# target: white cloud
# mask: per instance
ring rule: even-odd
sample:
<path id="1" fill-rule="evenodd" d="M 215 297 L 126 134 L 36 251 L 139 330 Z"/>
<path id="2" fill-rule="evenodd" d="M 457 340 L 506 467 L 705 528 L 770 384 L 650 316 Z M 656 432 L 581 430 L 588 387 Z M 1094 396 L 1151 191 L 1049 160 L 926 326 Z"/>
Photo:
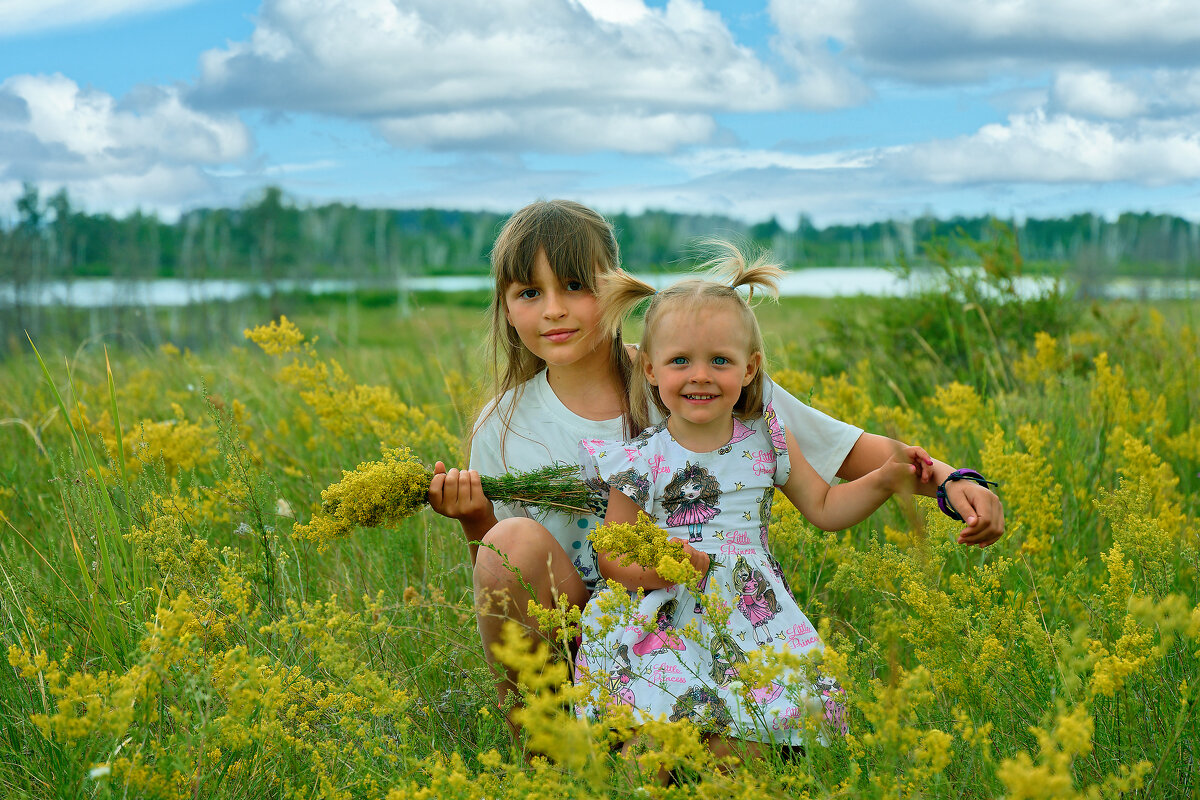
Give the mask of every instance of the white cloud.
<path id="1" fill-rule="evenodd" d="M 310 162 L 300 162 L 260 165 L 249 168 L 241 167 L 230 167 L 206 168 L 204 174 L 218 178 L 257 179 L 268 178 L 274 179 L 299 174 L 313 172 L 323 172 L 336 169 L 341 166 L 340 162 L 330 159 L 320 159 Z"/>
<path id="2" fill-rule="evenodd" d="M 816 52 L 835 42 L 842 58 L 853 60 L 873 74 L 934 83 L 977 80 L 1014 68 L 1036 73 L 1054 65 L 1081 67 L 1200 65 L 1200 5 L 1192 0 L 1152 0 L 1135 4 L 1122 0 L 1045 0 L 1038 2 L 983 0 L 816 0 L 799 4 L 791 0 L 770 0 L 769 11 L 784 40 L 805 51 Z"/>
<path id="3" fill-rule="evenodd" d="M 1053 98 L 1055 105 L 1070 114 L 1118 119 L 1122 119 L 1138 115 L 1145 111 L 1145 102 L 1143 96 L 1128 86 L 1115 81 L 1108 72 L 1097 70 L 1066 70 L 1056 75 L 1053 88 Z"/>
<path id="4" fill-rule="evenodd" d="M 1200 110 L 1200 68 L 1182 69 L 1161 68 L 1154 70 L 1135 70 L 1119 77 L 1103 71 L 1065 71 L 1057 76 L 1052 95 L 1053 106 L 1072 113 L 1116 119 L 1142 115 L 1148 124 L 1156 118 L 1188 116 Z"/>
<path id="5" fill-rule="evenodd" d="M 633 154 L 658 154 L 671 152 L 680 147 L 708 141 L 716 127 L 712 117 L 702 114 L 664 113 L 627 113 L 621 110 L 600 113 L 571 108 L 466 111 L 388 119 L 378 123 L 379 130 L 388 141 L 398 146 L 422 146 L 434 149 L 453 149 L 463 146 L 483 146 L 495 150 L 518 150 L 533 143 L 529 132 L 537 131 L 537 148 L 542 152 L 617 149 Z"/>
<path id="6" fill-rule="evenodd" d="M 646 15 L 649 11 L 641 0 L 578 0 L 579 4 L 583 6 L 591 16 L 598 20 L 608 22 L 627 23 L 636 21 Z"/>
<path id="7" fill-rule="evenodd" d="M 759 149 L 716 148 L 693 151 L 674 160 L 694 175 L 703 175 L 740 170 L 752 170 L 776 168 L 795 171 L 863 169 L 875 165 L 879 156 L 874 150 L 837 151 L 814 154 L 805 154 Z"/>
<path id="8" fill-rule="evenodd" d="M 119 101 L 102 91 L 82 88 L 62 75 L 16 75 L 0 83 L 0 181 L 30 181 L 67 187 L 73 196 L 105 208 L 177 202 L 206 188 L 208 180 L 196 165 L 225 163 L 245 157 L 253 147 L 248 129 L 235 116 L 202 114 L 185 106 L 174 88 L 140 88 Z"/>
<path id="9" fill-rule="evenodd" d="M 1096 184 L 1117 181 L 1154 185 L 1189 182 L 1200 179 L 1200 130 L 1195 119 L 1121 125 L 1111 122 L 1099 122 L 1061 114 L 1048 115 L 1040 111 L 1011 116 L 1005 124 L 990 124 L 967 136 L 893 149 L 885 160 L 886 166 L 901 173 L 938 183 L 1073 183 Z"/>
<path id="10" fill-rule="evenodd" d="M 380 0 L 265 0 L 251 38 L 204 54 L 193 99 L 207 107 L 248 107 L 311 112 L 378 120 L 384 136 L 397 144 L 463 148 L 546 149 L 557 151 L 613 150 L 637 153 L 662 152 L 710 137 L 716 129 L 714 113 L 766 111 L 806 104 L 827 107 L 856 103 L 865 94 L 838 66 L 815 59 L 796 61 L 799 80 L 785 81 L 749 48 L 738 44 L 719 16 L 696 0 L 670 0 L 664 8 L 650 8 L 641 0 L 524 0 L 499 3 L 492 0 L 414 0 L 402 4 Z"/>
<path id="11" fill-rule="evenodd" d="M 4 0 L 0 5 L 0 38 L 33 32 L 93 23 L 120 16 L 151 12 L 189 4 L 197 0 Z"/>

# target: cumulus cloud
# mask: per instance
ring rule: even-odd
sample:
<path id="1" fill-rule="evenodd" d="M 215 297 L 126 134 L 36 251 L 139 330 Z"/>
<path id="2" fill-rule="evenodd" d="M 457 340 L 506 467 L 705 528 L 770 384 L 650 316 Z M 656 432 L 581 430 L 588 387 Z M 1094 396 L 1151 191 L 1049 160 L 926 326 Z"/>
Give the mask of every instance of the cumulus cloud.
<path id="1" fill-rule="evenodd" d="M 89 0 L 85 2 L 78 0 L 5 0 L 0 6 L 0 38 L 34 32 L 98 22 L 120 16 L 156 11 L 190 4 L 196 0 Z"/>
<path id="2" fill-rule="evenodd" d="M 1104 70 L 1065 70 L 1056 75 L 1048 104 L 1048 108 L 1080 116 L 1118 120 L 1141 117 L 1147 125 L 1161 119 L 1188 117 L 1200 110 L 1200 68 L 1184 69 L 1161 68 L 1154 70 L 1134 70 L 1118 76 Z"/>
<path id="3" fill-rule="evenodd" d="M 1151 118 L 1116 121 L 1091 119 L 1039 109 L 1011 115 L 1005 122 L 986 125 L 967 135 L 904 145 L 806 154 L 766 149 L 700 148 L 672 159 L 689 177 L 671 185 L 611 188 L 591 195 L 597 203 L 610 207 L 624 195 L 633 208 L 662 207 L 678 210 L 719 212 L 746 219 L 762 219 L 774 214 L 785 220 L 803 212 L 822 224 L 847 220 L 898 218 L 931 209 L 938 213 L 1014 213 L 1018 209 L 1056 214 L 1092 208 L 1103 198 L 1107 208 L 1126 211 L 1133 196 L 1145 205 L 1170 187 L 1183 191 L 1200 179 L 1200 113 L 1186 118 Z"/>
<path id="4" fill-rule="evenodd" d="M 105 92 L 84 88 L 62 75 L 17 75 L 0 83 L 0 182 L 11 184 L 24 181 L 65 186 L 85 202 L 91 198 L 107 209 L 121 204 L 122 197 L 136 203 L 167 203 L 202 191 L 208 182 L 200 166 L 226 163 L 246 156 L 253 147 L 249 131 L 236 116 L 203 114 L 184 105 L 177 89 L 148 87 L 135 90 L 119 101 Z"/>
<path id="5" fill-rule="evenodd" d="M 874 150 L 835 151 L 811 154 L 805 154 L 763 149 L 712 148 L 698 150 L 676 158 L 676 162 L 696 176 L 738 170 L 780 169 L 794 171 L 813 171 L 863 169 L 873 166 L 878 161 L 878 153 Z"/>
<path id="6" fill-rule="evenodd" d="M 1093 70 L 1066 70 L 1056 75 L 1053 88 L 1053 99 L 1056 106 L 1071 114 L 1119 119 L 1135 116 L 1145 111 L 1145 98 L 1131 87 L 1117 82 L 1107 71 Z"/>
<path id="7" fill-rule="evenodd" d="M 719 16 L 696 0 L 670 0 L 664 8 L 650 8 L 641 0 L 527 0 L 499 3 L 489 0 L 414 0 L 401 4 L 386 0 L 265 0 L 250 39 L 205 53 L 192 99 L 207 108 L 251 107 L 355 117 L 375 122 L 385 137 L 398 144 L 436 147 L 582 151 L 604 149 L 638 153 L 663 152 L 713 136 L 715 113 L 766 111 L 806 104 L 827 107 L 856 102 L 862 91 L 843 91 L 843 75 L 815 61 L 795 63 L 798 80 L 787 80 L 734 38 Z"/>
<path id="8" fill-rule="evenodd" d="M 1004 69 L 1023 68 L 1033 73 L 1055 65 L 1098 68 L 1122 65 L 1183 67 L 1200 64 L 1200 5 L 1191 0 L 1156 0 L 1146 3 L 1130 3 L 1123 0 L 1046 0 L 1036 3 L 987 0 L 814 0 L 802 4 L 786 0 L 770 0 L 769 12 L 783 39 L 806 51 L 818 51 L 833 42 L 844 57 L 855 59 L 873 74 L 936 83 L 984 79 Z"/>
<path id="9" fill-rule="evenodd" d="M 537 131 L 542 152 L 615 149 L 634 154 L 659 154 L 671 152 L 682 146 L 704 142 L 710 139 L 717 126 L 711 116 L 701 114 L 669 113 L 629 113 L 617 108 L 605 114 L 570 108 L 466 111 L 385 119 L 378 123 L 379 130 L 388 141 L 398 146 L 422 146 L 434 149 L 456 149 L 462 147 L 483 147 L 498 151 L 516 150 L 530 143 L 529 131 Z"/>
<path id="10" fill-rule="evenodd" d="M 1084 119 L 1065 114 L 1049 114 L 1041 110 L 1012 116 L 1003 124 L 990 124 L 967 136 L 892 149 L 882 161 L 890 169 L 937 183 L 984 183 L 988 182 L 1077 183 L 1096 184 L 1115 181 L 1154 185 L 1200 180 L 1200 129 L 1198 119 L 1140 122 L 1129 125 Z"/>

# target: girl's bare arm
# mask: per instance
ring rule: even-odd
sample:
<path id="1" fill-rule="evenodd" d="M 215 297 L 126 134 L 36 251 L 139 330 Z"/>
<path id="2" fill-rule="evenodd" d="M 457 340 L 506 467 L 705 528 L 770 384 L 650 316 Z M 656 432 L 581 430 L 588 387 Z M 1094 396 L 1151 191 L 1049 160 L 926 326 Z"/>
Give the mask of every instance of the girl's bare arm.
<path id="1" fill-rule="evenodd" d="M 947 484 L 947 497 L 966 522 L 957 539 L 960 544 L 987 546 L 995 542 L 1003 535 L 1005 527 L 1004 509 L 999 499 L 989 488 L 961 479 Z M 863 433 L 856 442 L 836 475 L 845 480 L 854 480 L 876 469 L 888 459 L 902 443 L 890 438 L 870 433 Z M 956 468 L 935 459 L 931 476 L 917 484 L 915 492 L 934 498 L 938 486 Z"/>
<path id="2" fill-rule="evenodd" d="M 619 558 L 611 558 L 607 553 L 597 552 L 599 570 L 606 579 L 616 581 L 632 591 L 642 588 L 648 590 L 668 587 L 675 584 L 664 579 L 653 569 L 643 567 L 635 563 L 622 566 L 619 562 Z M 640 508 L 623 492 L 612 490 L 609 494 L 605 523 L 616 523 L 631 524 L 635 522 Z M 683 542 L 685 552 L 689 555 L 693 566 L 703 574 L 708 571 L 709 557 Z"/>
<path id="3" fill-rule="evenodd" d="M 863 521 L 898 490 L 915 490 L 918 480 L 929 480 L 934 462 L 922 448 L 896 444 L 878 466 L 850 482 L 831 486 L 820 477 L 804 457 L 790 430 L 785 429 L 791 464 L 791 472 L 787 482 L 780 488 L 809 521 L 823 530 L 841 530 Z"/>

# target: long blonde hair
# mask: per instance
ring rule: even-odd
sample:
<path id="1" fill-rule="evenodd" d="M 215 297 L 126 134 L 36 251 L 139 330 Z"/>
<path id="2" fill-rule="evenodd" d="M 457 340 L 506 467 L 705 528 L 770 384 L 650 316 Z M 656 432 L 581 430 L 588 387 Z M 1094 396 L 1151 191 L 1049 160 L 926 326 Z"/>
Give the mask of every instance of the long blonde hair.
<path id="1" fill-rule="evenodd" d="M 707 239 L 700 245 L 712 254 L 697 269 L 708 273 L 703 277 L 684 279 L 660 291 L 620 269 L 606 274 L 600 280 L 599 298 L 602 311 L 601 328 L 607 332 L 619 332 L 623 323 L 643 300 L 651 298 L 645 313 L 645 325 L 640 348 L 640 360 L 650 358 L 659 321 L 667 311 L 728 303 L 738 310 L 750 340 L 750 355 L 764 351 L 760 327 L 747 299 L 736 290 L 747 285 L 751 300 L 757 288 L 776 298 L 778 294 L 778 283 L 785 271 L 772 261 L 768 252 L 761 252 L 749 264 L 739 246 L 725 240 Z M 664 417 L 669 414 L 656 386 L 650 385 L 643 368 L 635 368 L 630 377 L 630 417 L 634 427 L 639 430 L 649 426 L 651 402 Z M 762 414 L 764 391 L 764 374 L 761 364 L 751 382 L 744 388 L 734 408 L 734 415 L 745 418 Z"/>
<path id="2" fill-rule="evenodd" d="M 502 410 L 498 401 L 510 390 L 518 390 L 547 365 L 524 345 L 507 319 L 505 294 L 510 284 L 531 282 L 537 253 L 544 253 L 551 269 L 560 282 L 578 281 L 589 291 L 596 291 L 599 277 L 620 268 L 619 248 L 612 226 L 602 215 L 583 205 L 569 200 L 550 200 L 531 203 L 513 214 L 502 227 L 491 252 L 494 292 L 490 307 L 489 357 L 491 362 L 492 402 L 474 423 L 473 431 L 491 414 L 500 412 L 503 426 L 501 449 L 508 432 L 517 397 Z M 604 332 L 611 340 L 611 361 L 619 377 L 623 418 L 629 430 L 629 383 L 632 363 L 618 329 Z"/>

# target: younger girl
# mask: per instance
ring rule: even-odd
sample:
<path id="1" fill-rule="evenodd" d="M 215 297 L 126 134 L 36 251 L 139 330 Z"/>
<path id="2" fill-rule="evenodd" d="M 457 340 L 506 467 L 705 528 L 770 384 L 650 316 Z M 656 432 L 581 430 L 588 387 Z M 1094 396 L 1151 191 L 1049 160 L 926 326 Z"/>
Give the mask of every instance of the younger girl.
<path id="1" fill-rule="evenodd" d="M 729 272 L 729 282 L 689 279 L 660 292 L 623 272 L 604 277 L 601 291 L 605 328 L 615 331 L 632 307 L 650 296 L 638 365 L 632 376 L 631 416 L 646 421 L 651 402 L 666 418 L 629 442 L 583 442 L 585 476 L 609 489 L 606 522 L 633 523 L 640 506 L 670 532 L 678 532 L 694 565 L 704 576 L 703 593 L 731 610 L 727 622 L 694 605 L 690 591 L 636 564 L 623 566 L 601 552 L 598 567 L 618 596 L 589 604 L 584 617 L 584 637 L 577 662 L 581 672 L 597 679 L 591 703 L 583 712 L 596 716 L 608 702 L 633 705 L 636 721 L 662 716 L 674 720 L 689 718 L 712 736 L 714 749 L 728 753 L 730 740 L 800 745 L 807 706 L 823 707 L 817 687 L 776 683 L 740 692 L 738 668 L 750 650 L 770 648 L 799 655 L 823 648 L 814 628 L 790 594 L 768 545 L 771 500 L 777 486 L 812 523 L 825 530 L 839 530 L 860 522 L 896 491 L 910 490 L 931 476 L 933 461 L 920 447 L 901 447 L 881 466 L 856 480 L 832 487 L 809 464 L 792 434 L 764 400 L 763 347 L 757 320 L 736 287 L 774 289 L 783 270 L 760 262 L 747 267 L 733 249 L 720 267 Z M 646 635 L 638 624 L 611 624 L 612 620 L 657 620 L 655 636 L 677 646 L 647 651 L 636 646 Z M 620 694 L 603 691 L 615 671 L 624 679 Z"/>
<path id="2" fill-rule="evenodd" d="M 495 475 L 576 460 L 580 439 L 614 440 L 637 434 L 627 401 L 634 350 L 599 325 L 603 307 L 593 292 L 600 277 L 619 268 L 618 246 L 612 228 L 600 214 L 575 202 L 557 200 L 534 202 L 507 220 L 491 251 L 495 291 L 491 308 L 492 397 L 475 422 L 470 448 L 470 470 L 449 469 L 438 462 L 428 495 L 433 509 L 460 522 L 469 547 L 476 597 L 477 621 L 485 656 L 492 662 L 504 621 L 513 620 L 537 635 L 527 613 L 531 586 L 534 600 L 548 607 L 560 593 L 581 608 L 587 602 L 600 576 L 587 534 L 601 518 L 554 513 L 534 519 L 517 507 L 494 505 L 483 496 L 478 473 Z M 886 462 L 897 443 L 816 412 L 764 378 L 762 388 L 784 425 L 794 434 L 806 459 L 824 479 L 854 479 Z M 958 541 L 985 546 L 997 540 L 1004 530 L 1003 512 L 997 497 L 986 488 L 964 480 L 947 484 L 948 500 L 966 521 Z M 917 491 L 932 496 L 954 468 L 936 461 L 934 481 L 921 484 Z M 497 688 L 504 706 L 515 686 L 515 677 L 501 670 Z"/>

